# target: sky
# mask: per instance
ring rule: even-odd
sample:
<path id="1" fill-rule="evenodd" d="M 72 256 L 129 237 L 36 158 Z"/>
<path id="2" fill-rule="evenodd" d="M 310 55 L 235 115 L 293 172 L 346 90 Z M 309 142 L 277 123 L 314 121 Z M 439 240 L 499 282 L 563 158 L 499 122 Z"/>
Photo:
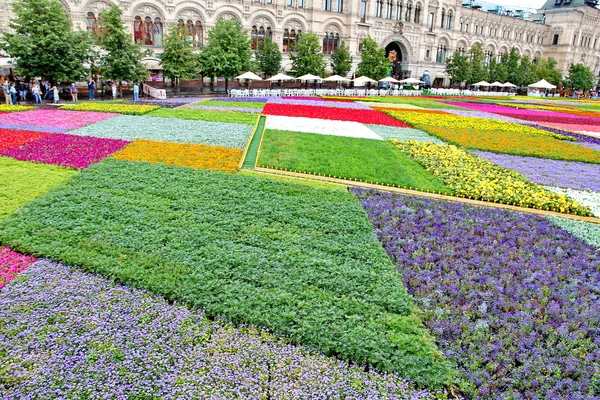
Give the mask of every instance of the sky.
<path id="1" fill-rule="evenodd" d="M 481 4 L 485 7 L 483 9 L 492 8 L 487 6 L 491 4 L 506 6 L 504 7 L 515 9 L 537 9 L 545 4 L 546 0 L 483 0 L 481 1 L 476 1 L 476 4 Z"/>

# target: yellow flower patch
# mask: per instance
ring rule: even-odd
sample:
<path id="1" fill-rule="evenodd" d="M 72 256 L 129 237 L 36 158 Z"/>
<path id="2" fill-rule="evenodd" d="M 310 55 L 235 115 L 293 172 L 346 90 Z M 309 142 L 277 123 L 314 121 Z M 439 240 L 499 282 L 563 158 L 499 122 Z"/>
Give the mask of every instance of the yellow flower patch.
<path id="1" fill-rule="evenodd" d="M 415 142 L 404 142 L 393 140 L 394 144 L 408 154 L 449 187 L 459 196 L 474 199 L 548 210 L 557 212 L 588 216 L 592 215 L 589 209 L 583 206 L 566 196 L 553 193 L 530 181 L 517 172 L 501 167 L 456 146 L 444 146 L 431 143 Z"/>
<path id="2" fill-rule="evenodd" d="M 92 111 L 123 114 L 126 115 L 143 115 L 160 108 L 159 106 L 147 105 L 124 104 L 104 103 L 87 102 L 85 103 L 81 103 L 61 106 L 60 109 L 64 110 L 85 111 Z"/>
<path id="3" fill-rule="evenodd" d="M 122 160 L 147 162 L 199 169 L 216 170 L 220 170 L 226 172 L 235 172 L 243 154 L 243 150 L 200 144 L 186 144 L 154 141 L 139 139 L 114 155 L 112 157 Z"/>
<path id="4" fill-rule="evenodd" d="M 0 104 L 0 112 L 18 112 L 31 110 L 36 109 L 36 107 L 30 106 L 10 105 L 4 104 Z"/>

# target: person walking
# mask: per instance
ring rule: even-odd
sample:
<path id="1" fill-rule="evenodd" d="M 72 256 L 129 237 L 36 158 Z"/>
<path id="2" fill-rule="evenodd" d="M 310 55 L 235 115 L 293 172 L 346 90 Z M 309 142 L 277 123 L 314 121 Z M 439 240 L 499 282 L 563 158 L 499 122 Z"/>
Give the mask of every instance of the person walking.
<path id="1" fill-rule="evenodd" d="M 15 83 L 12 83 L 10 87 L 10 93 L 13 106 L 17 104 L 17 91 L 15 85 Z"/>
<path id="2" fill-rule="evenodd" d="M 53 95 L 54 104 L 58 104 L 59 102 L 59 91 L 56 85 L 54 85 L 50 90 L 52 91 Z"/>
<path id="3" fill-rule="evenodd" d="M 35 104 L 42 104 L 42 101 L 40 93 L 40 89 L 38 85 L 33 83 L 32 92 L 34 99 Z"/>
<path id="4" fill-rule="evenodd" d="M 10 87 L 7 81 L 5 81 L 2 87 L 6 105 L 12 105 L 12 100 L 10 91 Z"/>
<path id="5" fill-rule="evenodd" d="M 89 78 L 88 82 L 88 86 L 89 100 L 94 100 L 95 92 L 95 81 L 91 78 Z"/>
<path id="6" fill-rule="evenodd" d="M 117 87 L 116 83 L 113 82 L 111 87 L 112 91 L 112 94 L 113 100 L 117 100 Z"/>
<path id="7" fill-rule="evenodd" d="M 44 93 L 43 98 L 47 100 L 51 98 L 52 93 L 51 92 L 51 87 L 48 81 L 43 81 L 42 83 L 43 91 Z"/>
<path id="8" fill-rule="evenodd" d="M 74 83 L 72 83 L 70 87 L 70 91 L 73 103 L 78 101 L 78 90 Z"/>
<path id="9" fill-rule="evenodd" d="M 134 83 L 133 90 L 134 101 L 137 102 L 139 99 L 139 91 L 140 89 L 138 84 L 136 83 Z"/>
<path id="10" fill-rule="evenodd" d="M 18 85 L 19 95 L 20 101 L 22 102 L 26 102 L 27 100 L 27 86 L 24 81 L 20 81 Z"/>

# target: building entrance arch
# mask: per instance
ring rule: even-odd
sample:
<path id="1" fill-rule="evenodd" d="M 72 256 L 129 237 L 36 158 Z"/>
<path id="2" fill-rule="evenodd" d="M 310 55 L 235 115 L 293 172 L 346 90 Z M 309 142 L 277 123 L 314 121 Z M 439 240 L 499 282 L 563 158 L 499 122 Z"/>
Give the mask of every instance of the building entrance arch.
<path id="1" fill-rule="evenodd" d="M 392 75 L 397 78 L 402 79 L 409 77 L 410 73 L 408 70 L 409 61 L 413 58 L 412 47 L 408 41 L 401 35 L 397 35 L 388 36 L 382 43 L 386 50 L 386 54 L 392 65 Z"/>

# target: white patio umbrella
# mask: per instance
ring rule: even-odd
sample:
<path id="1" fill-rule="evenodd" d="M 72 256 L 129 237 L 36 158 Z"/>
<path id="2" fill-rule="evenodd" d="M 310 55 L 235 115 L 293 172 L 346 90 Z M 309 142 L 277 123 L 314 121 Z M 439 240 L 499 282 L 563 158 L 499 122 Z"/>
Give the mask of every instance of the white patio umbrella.
<path id="1" fill-rule="evenodd" d="M 356 84 L 373 83 L 377 83 L 377 81 L 373 79 L 366 76 L 362 76 L 357 78 L 356 78 L 352 81 Z"/>
<path id="2" fill-rule="evenodd" d="M 279 73 L 267 79 L 267 81 L 285 81 L 293 80 L 297 79 L 293 77 L 285 74 L 283 73 Z"/>
<path id="3" fill-rule="evenodd" d="M 503 84 L 497 81 L 494 82 L 489 85 L 492 87 L 503 87 Z"/>
<path id="4" fill-rule="evenodd" d="M 323 79 L 324 82 L 349 82 L 350 80 L 350 79 L 343 77 L 339 75 L 333 75 L 329 77 Z"/>
<path id="5" fill-rule="evenodd" d="M 399 83 L 411 85 L 417 85 L 415 84 L 426 83 L 416 78 L 405 78 L 407 79 L 400 80 Z"/>
<path id="6" fill-rule="evenodd" d="M 490 83 L 489 83 L 485 81 L 481 81 L 472 85 L 475 86 L 482 86 L 487 87 L 491 86 Z"/>
<path id="7" fill-rule="evenodd" d="M 389 76 L 379 80 L 379 82 L 399 83 L 400 81 L 392 77 Z"/>
<path id="8" fill-rule="evenodd" d="M 529 88 L 538 89 L 556 89 L 556 85 L 554 85 L 548 82 L 544 79 L 540 80 L 540 81 L 530 85 L 528 85 Z"/>
<path id="9" fill-rule="evenodd" d="M 513 84 L 509 82 L 507 82 L 502 85 L 504 87 L 511 88 L 515 88 L 519 86 Z"/>
<path id="10" fill-rule="evenodd" d="M 249 71 L 245 73 L 234 78 L 235 79 L 239 79 L 239 80 L 243 79 L 255 81 L 262 81 L 262 78 L 252 72 Z"/>
<path id="11" fill-rule="evenodd" d="M 299 80 L 310 81 L 316 80 L 320 80 L 324 79 L 320 77 L 312 74 L 306 74 L 301 76 L 296 78 L 297 79 Z"/>

